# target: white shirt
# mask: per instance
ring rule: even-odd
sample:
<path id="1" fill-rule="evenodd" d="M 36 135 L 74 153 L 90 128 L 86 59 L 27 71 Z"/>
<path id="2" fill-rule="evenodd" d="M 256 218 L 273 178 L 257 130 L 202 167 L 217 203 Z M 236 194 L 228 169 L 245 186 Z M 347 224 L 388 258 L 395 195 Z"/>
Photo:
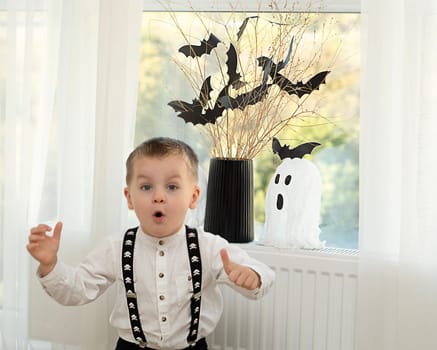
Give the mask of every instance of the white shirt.
<path id="1" fill-rule="evenodd" d="M 134 280 L 141 323 L 149 347 L 160 349 L 182 349 L 188 346 L 187 339 L 191 318 L 190 308 L 192 292 L 191 274 L 188 254 L 186 246 L 185 227 L 182 227 L 175 235 L 161 239 L 147 235 L 139 228 L 136 238 L 134 256 Z M 273 283 L 275 275 L 273 271 L 264 264 L 252 258 L 242 249 L 229 243 L 220 236 L 204 232 L 201 228 L 197 228 L 199 239 L 202 267 L 202 295 L 198 339 L 208 336 L 215 328 L 221 316 L 223 308 L 223 299 L 216 282 L 224 282 L 246 297 L 253 299 L 257 299 L 264 295 Z M 116 282 L 117 296 L 110 318 L 111 325 L 117 329 L 119 336 L 128 341 L 135 342 L 131 331 L 121 267 L 122 239 L 108 240 L 104 245 L 93 250 L 78 267 L 74 268 L 59 262 L 49 274 L 39 279 L 48 294 L 62 305 L 80 305 L 93 301 L 103 293 L 112 283 Z M 251 291 L 235 286 L 224 271 L 219 251 L 226 248 L 232 261 L 250 267 L 261 276 L 261 288 Z"/>

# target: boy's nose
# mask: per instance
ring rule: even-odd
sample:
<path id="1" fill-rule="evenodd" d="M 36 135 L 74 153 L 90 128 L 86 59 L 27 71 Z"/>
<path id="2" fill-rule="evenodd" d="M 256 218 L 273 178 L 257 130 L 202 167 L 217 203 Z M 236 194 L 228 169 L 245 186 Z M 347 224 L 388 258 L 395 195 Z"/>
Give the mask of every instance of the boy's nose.
<path id="1" fill-rule="evenodd" d="M 156 191 L 155 190 L 153 198 L 153 202 L 158 203 L 164 202 L 165 199 L 165 195 L 163 191 L 158 191 L 160 190 Z"/>

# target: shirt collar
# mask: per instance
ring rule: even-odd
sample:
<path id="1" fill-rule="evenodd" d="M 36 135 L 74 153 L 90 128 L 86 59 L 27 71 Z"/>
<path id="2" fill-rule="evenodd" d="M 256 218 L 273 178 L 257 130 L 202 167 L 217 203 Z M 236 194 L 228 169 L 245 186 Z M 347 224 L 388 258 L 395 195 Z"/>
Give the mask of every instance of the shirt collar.
<path id="1" fill-rule="evenodd" d="M 149 245 L 155 246 L 160 244 L 160 242 L 165 244 L 166 245 L 171 244 L 180 240 L 180 238 L 184 236 L 185 234 L 185 225 L 181 225 L 183 226 L 174 234 L 173 235 L 161 238 L 152 236 L 144 232 L 141 228 L 141 226 L 139 226 L 137 234 L 137 237 L 144 242 Z"/>

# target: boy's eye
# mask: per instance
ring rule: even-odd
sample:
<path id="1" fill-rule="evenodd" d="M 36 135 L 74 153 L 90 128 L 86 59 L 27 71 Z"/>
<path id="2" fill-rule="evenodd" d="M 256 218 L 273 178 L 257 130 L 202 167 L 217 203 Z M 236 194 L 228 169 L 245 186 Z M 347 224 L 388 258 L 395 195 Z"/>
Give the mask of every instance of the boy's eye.
<path id="1" fill-rule="evenodd" d="M 177 185 L 171 184 L 167 186 L 168 189 L 172 191 L 176 190 L 178 187 Z"/>
<path id="2" fill-rule="evenodd" d="M 145 184 L 147 185 L 142 185 L 140 188 L 145 191 L 147 191 L 151 189 L 151 185 Z"/>

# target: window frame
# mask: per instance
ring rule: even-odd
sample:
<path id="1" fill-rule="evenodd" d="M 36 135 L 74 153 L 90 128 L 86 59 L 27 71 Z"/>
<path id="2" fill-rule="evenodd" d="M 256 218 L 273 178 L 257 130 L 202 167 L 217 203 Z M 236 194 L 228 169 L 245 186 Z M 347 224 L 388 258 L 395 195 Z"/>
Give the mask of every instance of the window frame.
<path id="1" fill-rule="evenodd" d="M 156 0 L 152 2 L 149 0 L 143 0 L 143 11 L 162 11 L 170 8 L 174 11 L 206 11 L 219 12 L 234 11 L 241 7 L 246 11 L 251 11 L 272 12 L 273 10 L 269 5 L 272 1 L 265 1 L 261 5 L 259 0 L 245 0 L 244 5 L 240 3 L 233 5 L 229 2 L 224 2 L 220 0 L 178 0 L 172 1 L 168 5 L 165 0 Z M 309 9 L 315 12 L 353 13 L 360 13 L 361 5 L 361 0 L 277 0 L 277 8 L 289 8 L 294 7 L 294 11 L 307 11 Z"/>
<path id="2" fill-rule="evenodd" d="M 162 11 L 169 8 L 175 11 L 218 11 L 223 12 L 237 9 L 239 6 L 232 5 L 230 1 L 224 2 L 221 0 L 175 0 L 171 1 L 165 0 L 142 0 L 142 7 L 143 11 Z M 278 0 L 277 3 L 279 8 L 289 7 L 293 6 L 296 11 L 306 11 L 310 8 L 317 12 L 361 13 L 361 0 Z M 259 0 L 244 0 L 244 11 L 258 11 L 269 12 L 273 10 L 269 7 L 270 1 L 265 1 L 262 5 Z M 46 7 L 46 0 L 33 0 L 34 9 L 42 9 Z M 27 0 L 14 0 L 16 9 L 24 8 Z M 0 0 L 0 9 L 5 9 L 8 0 Z"/>

